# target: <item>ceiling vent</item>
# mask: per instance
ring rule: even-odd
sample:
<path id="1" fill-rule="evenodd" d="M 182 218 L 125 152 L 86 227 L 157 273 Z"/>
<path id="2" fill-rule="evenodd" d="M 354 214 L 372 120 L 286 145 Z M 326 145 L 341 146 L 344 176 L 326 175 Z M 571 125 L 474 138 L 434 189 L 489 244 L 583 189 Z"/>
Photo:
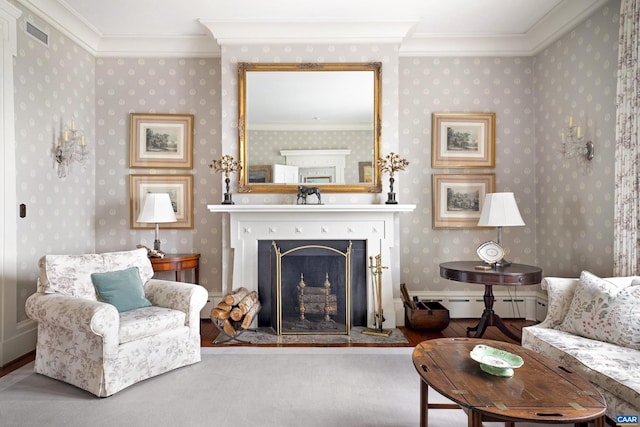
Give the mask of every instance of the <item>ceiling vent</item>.
<path id="1" fill-rule="evenodd" d="M 44 46 L 49 47 L 49 34 L 28 20 L 25 20 L 25 30 L 27 34 L 28 34 L 44 45 Z"/>

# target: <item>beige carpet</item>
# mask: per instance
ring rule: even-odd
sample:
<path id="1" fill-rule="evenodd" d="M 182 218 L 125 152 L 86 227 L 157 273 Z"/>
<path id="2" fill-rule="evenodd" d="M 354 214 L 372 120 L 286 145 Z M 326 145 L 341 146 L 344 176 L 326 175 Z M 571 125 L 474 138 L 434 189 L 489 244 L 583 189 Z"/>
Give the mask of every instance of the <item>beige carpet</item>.
<path id="1" fill-rule="evenodd" d="M 139 383 L 108 398 L 99 398 L 67 384 L 33 373 L 32 363 L 0 379 L 0 425 L 4 427 L 81 426 L 181 426 L 335 427 L 417 427 L 419 423 L 419 380 L 411 360 L 411 347 L 251 347 L 224 346 L 203 349 L 203 361 Z M 428 425 L 434 427 L 467 426 L 466 414 L 461 410 L 431 410 Z"/>

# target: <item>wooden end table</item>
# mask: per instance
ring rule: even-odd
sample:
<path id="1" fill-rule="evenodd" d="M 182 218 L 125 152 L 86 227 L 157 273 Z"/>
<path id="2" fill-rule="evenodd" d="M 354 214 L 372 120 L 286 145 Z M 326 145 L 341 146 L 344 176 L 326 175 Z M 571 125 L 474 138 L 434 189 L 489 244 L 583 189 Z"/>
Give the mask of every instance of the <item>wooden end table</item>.
<path id="1" fill-rule="evenodd" d="M 514 423 L 525 421 L 536 423 L 572 423 L 576 425 L 593 422 L 595 427 L 605 427 L 606 403 L 599 391 L 588 381 L 575 372 L 540 354 L 515 344 L 489 340 L 466 338 L 441 338 L 422 342 L 414 348 L 412 357 L 414 366 L 421 378 L 420 413 L 420 427 L 428 426 L 428 409 L 447 409 L 462 408 L 468 411 L 468 427 L 481 427 L 483 421 L 504 421 L 506 425 L 513 427 Z M 479 363 L 470 358 L 470 351 L 478 344 L 483 344 L 521 356 L 525 363 L 515 370 L 512 377 L 495 376 L 482 371 Z M 428 386 L 455 403 L 429 404 L 428 399 Z"/>
<path id="2" fill-rule="evenodd" d="M 175 280 L 179 282 L 181 281 L 181 271 L 189 269 L 194 269 L 195 284 L 199 284 L 199 264 L 200 254 L 167 254 L 162 258 L 149 258 L 151 262 L 154 272 L 175 271 Z"/>
<path id="3" fill-rule="evenodd" d="M 520 342 L 521 338 L 512 333 L 494 311 L 493 306 L 495 300 L 492 289 L 493 285 L 512 286 L 532 285 L 542 282 L 542 269 L 534 266 L 519 264 L 514 264 L 504 267 L 495 267 L 490 270 L 483 270 L 476 268 L 484 264 L 480 261 L 455 261 L 440 264 L 440 276 L 446 279 L 463 282 L 484 285 L 485 289 L 483 298 L 485 307 L 478 324 L 474 327 L 468 327 L 467 335 L 475 331 L 474 338 L 480 338 L 488 326 L 495 326 L 507 336 L 515 341 Z"/>

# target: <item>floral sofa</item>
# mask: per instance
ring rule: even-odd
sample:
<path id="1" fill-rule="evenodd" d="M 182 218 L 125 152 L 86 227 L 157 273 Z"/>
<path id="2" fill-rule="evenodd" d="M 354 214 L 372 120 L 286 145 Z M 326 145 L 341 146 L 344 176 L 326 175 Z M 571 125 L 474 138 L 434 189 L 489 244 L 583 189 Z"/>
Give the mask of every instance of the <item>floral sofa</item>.
<path id="1" fill-rule="evenodd" d="M 98 254 L 70 255 L 46 255 L 39 260 L 40 271 L 37 283 L 37 292 L 29 297 L 26 303 L 27 316 L 38 322 L 35 368 L 36 372 L 71 384 L 101 397 L 109 396 L 137 382 L 201 360 L 200 345 L 200 311 L 207 302 L 208 292 L 198 285 L 153 279 L 153 270 L 145 248 L 136 250 Z"/>
<path id="2" fill-rule="evenodd" d="M 617 415 L 637 415 L 640 411 L 640 277 L 619 277 L 602 279 L 584 270 L 579 279 L 549 277 L 542 280 L 542 287 L 548 292 L 548 313 L 543 323 L 523 328 L 522 345 L 561 363 L 566 367 L 580 373 L 599 389 L 607 404 L 607 416 L 614 421 Z"/>

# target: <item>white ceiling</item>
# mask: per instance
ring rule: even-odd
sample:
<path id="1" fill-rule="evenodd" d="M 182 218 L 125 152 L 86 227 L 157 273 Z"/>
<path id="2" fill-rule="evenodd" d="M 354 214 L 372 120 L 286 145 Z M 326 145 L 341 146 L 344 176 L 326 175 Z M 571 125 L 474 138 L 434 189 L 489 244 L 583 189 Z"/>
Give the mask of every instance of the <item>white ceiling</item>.
<path id="1" fill-rule="evenodd" d="M 219 56 L 219 43 L 298 42 L 399 42 L 401 55 L 533 55 L 569 30 L 603 4 L 605 0 L 285 0 L 17 0 L 44 17 L 49 24 L 64 32 L 97 56 L 137 56 L 144 55 Z"/>

